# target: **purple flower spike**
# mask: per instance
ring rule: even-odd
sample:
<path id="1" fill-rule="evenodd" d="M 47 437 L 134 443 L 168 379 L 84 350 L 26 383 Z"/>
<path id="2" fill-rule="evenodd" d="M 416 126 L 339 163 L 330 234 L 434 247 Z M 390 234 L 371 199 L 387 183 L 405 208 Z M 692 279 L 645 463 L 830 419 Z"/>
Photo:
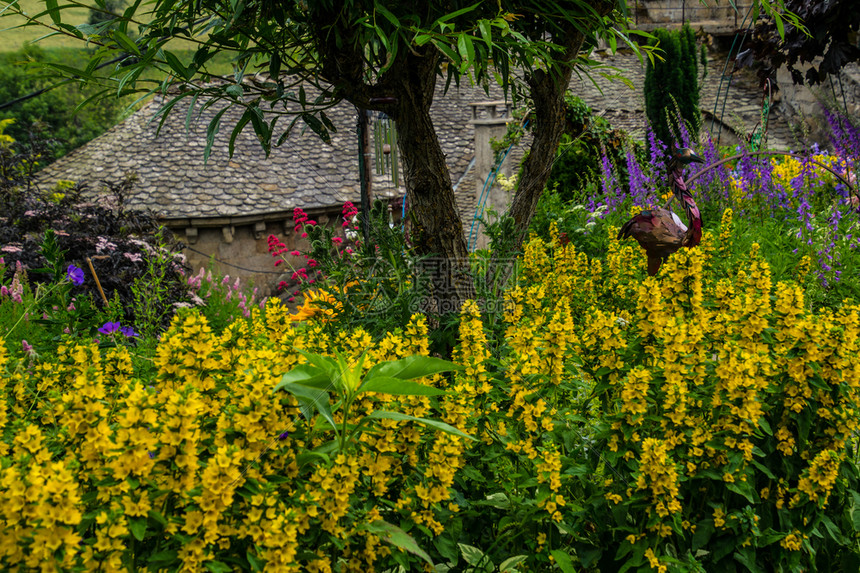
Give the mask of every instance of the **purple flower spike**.
<path id="1" fill-rule="evenodd" d="M 106 322 L 102 327 L 98 329 L 98 332 L 105 334 L 111 334 L 119 331 L 121 327 L 119 322 Z"/>
<path id="2" fill-rule="evenodd" d="M 79 286 L 83 284 L 84 280 L 84 271 L 81 269 L 73 265 L 69 265 L 67 269 L 67 277 L 74 285 Z"/>
<path id="3" fill-rule="evenodd" d="M 278 437 L 279 440 L 284 440 L 288 438 L 289 436 L 289 432 L 287 431 L 283 431 Z"/>

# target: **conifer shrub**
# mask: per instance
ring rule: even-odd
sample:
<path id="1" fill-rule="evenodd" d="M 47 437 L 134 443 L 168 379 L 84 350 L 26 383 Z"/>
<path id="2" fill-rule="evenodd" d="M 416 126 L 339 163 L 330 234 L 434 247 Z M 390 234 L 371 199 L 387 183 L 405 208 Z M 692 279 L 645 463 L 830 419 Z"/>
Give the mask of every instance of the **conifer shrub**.
<path id="1" fill-rule="evenodd" d="M 679 31 L 669 31 L 661 28 L 654 31 L 656 42 L 663 51 L 663 61 L 657 60 L 647 66 L 644 87 L 646 113 L 649 121 L 660 140 L 667 144 L 673 141 L 683 141 L 676 124 L 679 120 L 684 122 L 695 141 L 701 121 L 699 107 L 699 53 L 694 32 L 687 24 Z"/>

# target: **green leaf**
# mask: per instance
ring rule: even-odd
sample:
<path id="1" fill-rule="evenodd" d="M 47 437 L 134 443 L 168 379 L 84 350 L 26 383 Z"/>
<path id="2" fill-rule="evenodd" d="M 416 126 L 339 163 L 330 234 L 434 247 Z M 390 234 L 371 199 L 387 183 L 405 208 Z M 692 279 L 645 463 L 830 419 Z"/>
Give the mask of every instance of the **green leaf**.
<path id="1" fill-rule="evenodd" d="M 399 28 L 402 26 L 396 16 L 379 3 L 377 1 L 374 5 L 374 9 L 385 17 L 394 27 Z"/>
<path id="2" fill-rule="evenodd" d="M 166 550 L 150 555 L 146 563 L 156 569 L 164 568 L 178 561 L 178 552 L 175 550 Z"/>
<path id="3" fill-rule="evenodd" d="M 463 557 L 470 566 L 477 567 L 485 558 L 484 553 L 479 549 L 473 546 L 466 544 L 458 543 L 458 546 Z"/>
<path id="4" fill-rule="evenodd" d="M 441 25 L 450 21 L 477 8 L 481 3 L 481 1 L 470 6 L 445 15 L 436 20 L 430 28 L 441 27 Z"/>
<path id="5" fill-rule="evenodd" d="M 430 557 L 418 544 L 415 539 L 399 527 L 383 520 L 378 520 L 366 526 L 368 530 L 376 534 L 385 541 L 403 550 L 419 557 L 432 566 L 435 566 Z"/>
<path id="6" fill-rule="evenodd" d="M 234 569 L 222 561 L 213 560 L 205 563 L 206 569 L 214 573 L 231 573 Z"/>
<path id="7" fill-rule="evenodd" d="M 155 510 L 151 509 L 148 512 L 148 517 L 165 527 L 168 525 L 167 519 L 159 512 Z"/>
<path id="8" fill-rule="evenodd" d="M 128 520 L 129 528 L 134 538 L 140 541 L 144 540 L 147 527 L 147 522 L 146 518 L 138 517 L 129 517 Z"/>
<path id="9" fill-rule="evenodd" d="M 113 30 L 112 35 L 113 38 L 126 52 L 131 53 L 137 56 L 141 56 L 138 46 L 125 34 L 119 30 Z"/>
<path id="10" fill-rule="evenodd" d="M 207 128 L 206 139 L 206 145 L 204 151 L 204 164 L 207 162 L 210 155 L 215 138 L 220 126 L 220 122 L 221 118 L 229 107 L 224 107 L 218 112 L 216 114 L 210 122 Z"/>
<path id="11" fill-rule="evenodd" d="M 550 553 L 553 557 L 556 562 L 563 573 L 576 573 L 571 559 L 568 553 L 564 551 L 560 550 L 551 550 Z"/>
<path id="12" fill-rule="evenodd" d="M 378 419 L 389 419 L 401 421 L 414 421 L 424 425 L 429 426 L 438 430 L 474 441 L 478 441 L 477 439 L 443 422 L 424 418 L 420 418 L 396 412 L 384 411 L 379 410 L 370 414 L 367 418 Z"/>
<path id="13" fill-rule="evenodd" d="M 456 52 L 449 46 L 445 43 L 437 39 L 433 39 L 432 41 L 435 47 L 447 56 L 451 62 L 459 68 L 460 63 L 460 59 Z"/>
<path id="14" fill-rule="evenodd" d="M 241 85 L 236 84 L 232 84 L 226 88 L 225 91 L 226 94 L 236 99 L 240 99 L 243 95 L 244 91 Z M 246 113 L 251 110 L 246 108 Z"/>
<path id="15" fill-rule="evenodd" d="M 190 80 L 193 75 L 193 70 L 190 70 L 183 65 L 176 55 L 168 51 L 164 51 L 164 56 L 168 64 L 176 74 L 186 80 Z"/>
<path id="16" fill-rule="evenodd" d="M 763 573 L 756 563 L 755 552 L 752 547 L 746 547 L 736 551 L 733 556 L 735 560 L 743 565 L 752 573 Z"/>
<path id="17" fill-rule="evenodd" d="M 284 385 L 282 388 L 297 398 L 299 402 L 306 406 L 315 408 L 336 431 L 336 425 L 331 412 L 329 404 L 329 396 L 327 392 L 317 389 L 293 383 Z"/>
<path id="18" fill-rule="evenodd" d="M 255 555 L 251 552 L 250 548 L 246 553 L 246 558 L 252 569 L 252 571 L 263 571 L 266 562 Z"/>
<path id="19" fill-rule="evenodd" d="M 756 503 L 755 493 L 750 483 L 748 482 L 741 482 L 727 483 L 726 485 L 727 489 L 744 497 L 751 503 Z"/>
<path id="20" fill-rule="evenodd" d="M 434 396 L 447 394 L 446 391 L 427 385 L 392 377 L 380 376 L 376 376 L 369 380 L 366 379 L 363 384 L 359 387 L 358 391 L 363 392 L 373 392 L 397 395 L 415 395 Z"/>
<path id="21" fill-rule="evenodd" d="M 324 372 L 333 380 L 340 377 L 341 375 L 337 362 L 330 357 L 315 353 L 307 352 L 300 349 L 295 350 L 304 357 L 308 363 L 316 367 Z"/>
<path id="22" fill-rule="evenodd" d="M 499 492 L 486 496 L 485 500 L 476 502 L 476 505 L 485 505 L 505 510 L 510 509 L 511 503 L 507 495 L 503 492 Z"/>
<path id="23" fill-rule="evenodd" d="M 333 386 L 330 377 L 322 370 L 310 364 L 302 364 L 295 367 L 283 375 L 281 380 L 274 388 L 275 391 L 282 389 L 286 384 L 301 384 L 305 386 L 322 390 L 328 390 Z"/>
<path id="24" fill-rule="evenodd" d="M 775 475 L 766 466 L 755 460 L 752 460 L 752 464 L 758 469 L 767 477 L 773 480 L 777 479 Z"/>
<path id="25" fill-rule="evenodd" d="M 502 573 L 513 571 L 517 571 L 516 566 L 524 563 L 527 559 L 527 555 L 518 555 L 509 558 L 505 560 L 500 564 L 498 569 Z"/>
<path id="26" fill-rule="evenodd" d="M 378 376 L 398 378 L 406 380 L 430 376 L 441 372 L 464 369 L 464 367 L 453 362 L 437 358 L 415 354 L 395 361 L 386 361 L 375 364 L 368 372 L 365 378 L 372 378 Z"/>
<path id="27" fill-rule="evenodd" d="M 59 11 L 58 4 L 57 0 L 46 0 L 45 4 L 46 6 L 46 10 L 54 24 L 57 25 L 61 23 L 61 19 Z"/>
<path id="28" fill-rule="evenodd" d="M 489 48 L 492 48 L 493 44 L 491 26 L 490 20 L 482 19 L 478 21 L 478 26 L 481 33 L 483 39 Z"/>
<path id="29" fill-rule="evenodd" d="M 707 546 L 714 532 L 715 532 L 714 523 L 712 519 L 706 519 L 698 523 L 692 541 L 692 547 L 694 551 Z"/>

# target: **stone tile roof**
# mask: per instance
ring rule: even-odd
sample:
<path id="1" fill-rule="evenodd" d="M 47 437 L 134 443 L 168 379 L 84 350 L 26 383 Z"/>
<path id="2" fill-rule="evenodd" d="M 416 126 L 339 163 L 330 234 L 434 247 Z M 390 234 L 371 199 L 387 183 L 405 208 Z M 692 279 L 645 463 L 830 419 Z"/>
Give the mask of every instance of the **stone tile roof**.
<path id="1" fill-rule="evenodd" d="M 204 163 L 203 154 L 209 121 L 221 109 L 217 104 L 202 112 L 194 112 L 187 132 L 185 125 L 190 99 L 176 106 L 156 136 L 158 120 L 153 118 L 162 101 L 157 98 L 104 134 L 45 168 L 39 175 L 40 184 L 50 185 L 61 179 L 92 183 L 102 180 L 118 180 L 132 173 L 138 178 L 127 203 L 132 207 L 151 209 L 164 219 L 250 216 L 290 210 L 298 206 L 308 209 L 338 206 L 347 200 L 359 202 L 360 194 L 355 108 L 344 102 L 327 112 L 337 129 L 328 145 L 315 134 L 298 124 L 282 145 L 266 157 L 249 124 L 236 140 L 234 157 L 229 158 L 227 150 L 230 133 L 243 112 L 240 108 L 229 108 L 221 118 L 221 127 L 208 162 Z M 462 83 L 460 87 L 452 85 L 446 95 L 439 86 L 431 112 L 453 181 L 457 182 L 466 172 L 474 152 L 473 128 L 469 123 L 470 113 L 469 102 L 486 98 L 483 89 Z M 403 183 L 395 189 L 389 175 L 374 176 L 373 191 L 375 197 L 398 197 L 404 193 Z"/>
<path id="2" fill-rule="evenodd" d="M 599 75 L 593 74 L 594 82 L 586 77 L 574 77 L 571 83 L 572 94 L 580 96 L 596 113 L 601 113 L 614 128 L 625 129 L 635 139 L 640 140 L 644 138 L 647 119 L 645 115 L 643 90 L 645 67 L 631 51 L 620 51 L 614 55 L 607 52 L 599 52 L 594 55 L 601 62 L 615 69 L 634 84 L 635 90 L 618 81 L 611 81 Z M 708 61 L 708 73 L 701 88 L 700 107 L 707 118 L 703 124 L 703 131 L 710 131 L 712 127 L 711 117 L 715 115 L 714 138 L 718 135 L 720 121 L 723 125 L 722 137 L 726 136 L 730 126 L 746 132 L 751 131 L 760 120 L 762 101 L 762 94 L 755 84 L 745 73 L 737 72 L 732 77 L 721 78 L 726 62 L 725 55 L 710 53 Z M 769 117 L 768 140 L 769 147 L 776 149 L 789 149 L 794 142 L 787 122 L 774 109 Z M 730 63 L 728 73 L 733 68 Z"/>

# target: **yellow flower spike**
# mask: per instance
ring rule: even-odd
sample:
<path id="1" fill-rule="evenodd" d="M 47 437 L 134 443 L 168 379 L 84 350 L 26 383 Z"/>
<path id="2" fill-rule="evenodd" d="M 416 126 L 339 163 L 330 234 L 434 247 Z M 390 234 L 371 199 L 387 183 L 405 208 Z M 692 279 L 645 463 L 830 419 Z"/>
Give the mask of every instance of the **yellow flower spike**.
<path id="1" fill-rule="evenodd" d="M 732 252 L 734 227 L 733 226 L 733 210 L 730 208 L 726 208 L 723 213 L 721 219 L 719 231 L 719 257 L 726 260 Z"/>

